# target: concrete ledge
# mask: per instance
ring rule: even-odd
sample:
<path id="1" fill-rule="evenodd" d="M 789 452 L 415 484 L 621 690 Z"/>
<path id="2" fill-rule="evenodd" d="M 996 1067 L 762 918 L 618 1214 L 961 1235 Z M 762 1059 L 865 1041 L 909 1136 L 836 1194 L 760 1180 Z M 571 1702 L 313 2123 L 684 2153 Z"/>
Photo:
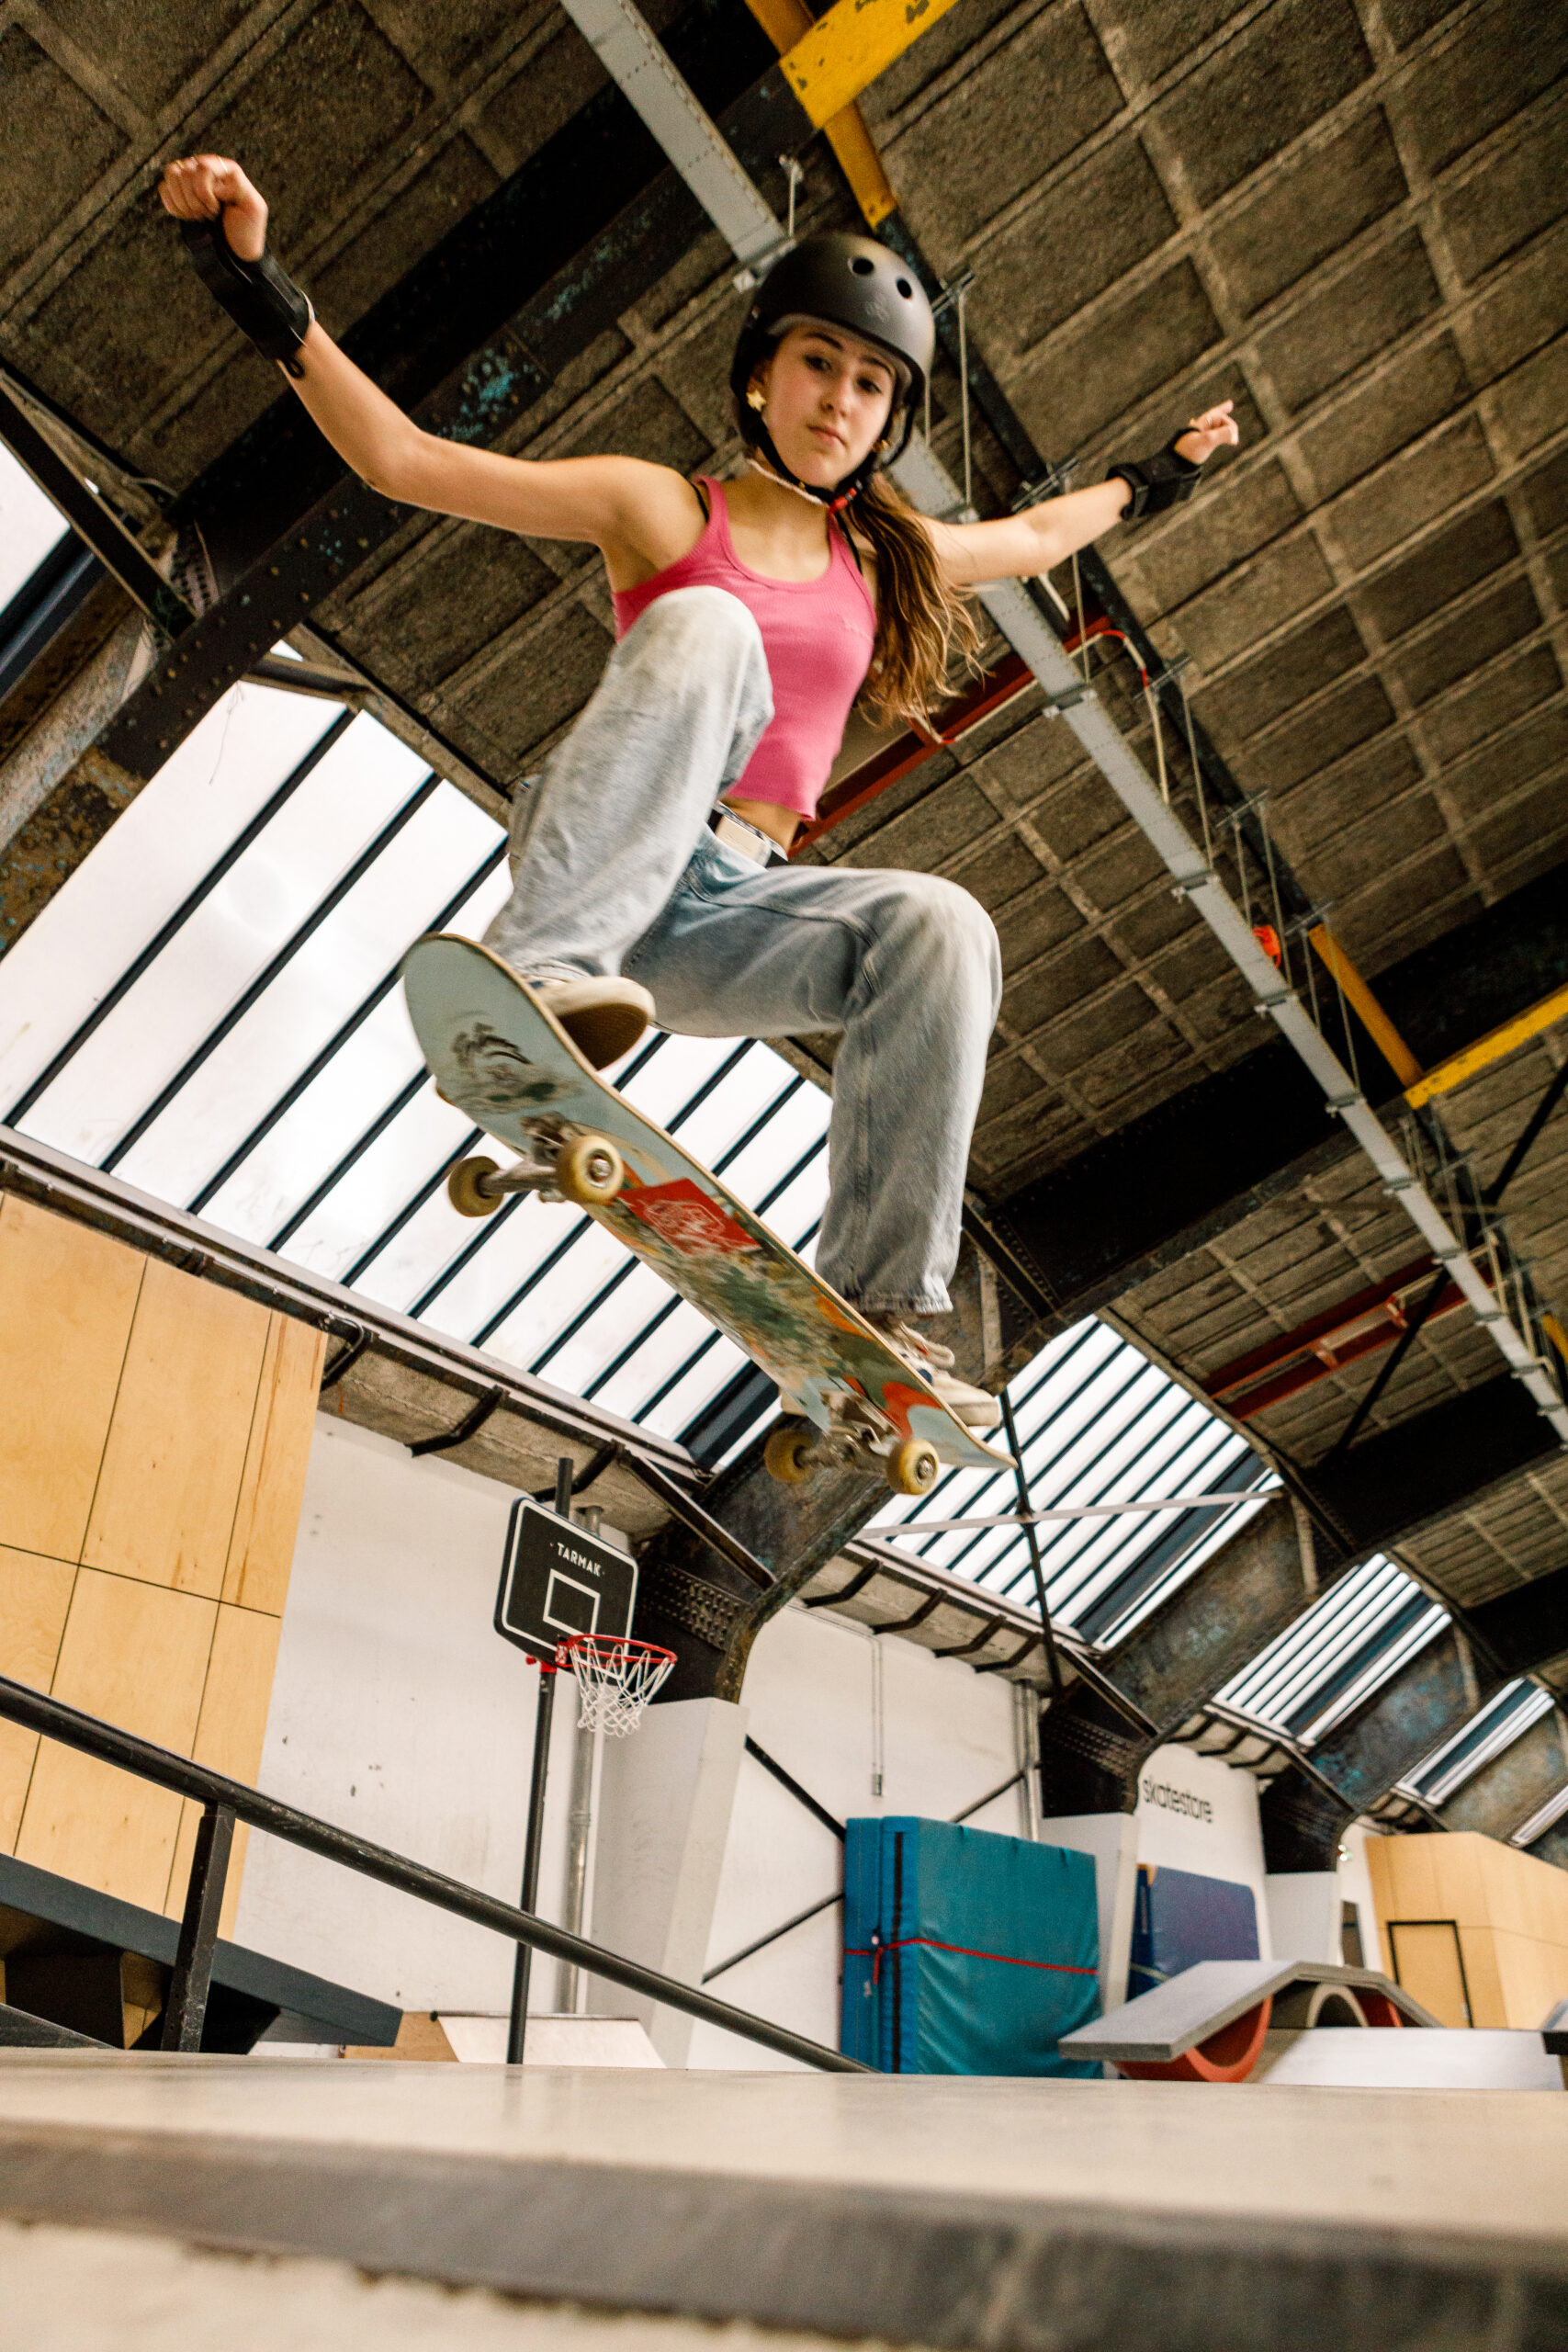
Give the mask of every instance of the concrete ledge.
<path id="1" fill-rule="evenodd" d="M 75 2099 L 136 2062 L 41 2057 L 0 2064 L 0 2211 L 18 2219 L 144 2233 L 228 2251 L 318 2255 L 362 2267 L 550 2301 L 986 2352 L 1383 2352 L 1393 2346 L 1484 2344 L 1490 2352 L 1541 2352 L 1568 2344 L 1568 2136 L 1540 2130 L 1558 2110 L 1537 2098 L 1290 2092 L 1244 2097 L 1198 2086 L 590 2073 L 536 2077 L 480 2067 L 293 2069 L 303 2130 L 279 2129 L 284 2068 L 243 2065 L 258 2090 L 239 2089 L 240 2067 L 164 2061 L 165 2077 L 211 2068 L 209 2111 L 231 2111 L 240 2130 L 183 2129 L 196 2105 L 177 2094 L 166 2106 L 172 2129 L 28 2120 L 27 2074 L 74 2078 Z M 430 2144 L 377 2145 L 423 2110 Z M 156 2097 L 107 2099 L 123 2111 L 164 2106 Z M 1019 2193 L 995 2188 L 1016 2157 Z M 570 2119 L 597 2109 L 597 2129 L 585 2135 Z M 1345 2219 L 1363 2194 L 1374 2218 Z M 395 2074 L 401 2100 L 378 2096 Z"/>

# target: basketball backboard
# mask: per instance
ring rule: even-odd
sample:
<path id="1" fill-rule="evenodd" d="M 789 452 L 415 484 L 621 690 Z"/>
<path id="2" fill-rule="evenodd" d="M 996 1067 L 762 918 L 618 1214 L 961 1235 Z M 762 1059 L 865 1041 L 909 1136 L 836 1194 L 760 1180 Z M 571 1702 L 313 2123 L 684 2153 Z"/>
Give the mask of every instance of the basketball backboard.
<path id="1" fill-rule="evenodd" d="M 622 1638 L 630 1633 L 637 1584 L 637 1566 L 631 1556 L 599 1537 L 592 1536 L 529 1498 L 519 1498 L 512 1510 L 494 1623 L 498 1633 L 536 1658 L 554 1663 L 558 1644 L 577 1634 Z"/>

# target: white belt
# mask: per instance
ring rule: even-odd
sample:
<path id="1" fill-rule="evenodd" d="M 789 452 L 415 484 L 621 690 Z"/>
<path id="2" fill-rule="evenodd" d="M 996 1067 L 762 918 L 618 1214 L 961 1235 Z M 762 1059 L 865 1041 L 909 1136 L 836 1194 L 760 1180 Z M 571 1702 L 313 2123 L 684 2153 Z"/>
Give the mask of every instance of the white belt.
<path id="1" fill-rule="evenodd" d="M 761 866 L 788 862 L 779 845 L 760 829 L 724 808 L 716 808 L 707 820 L 708 826 L 719 842 Z"/>

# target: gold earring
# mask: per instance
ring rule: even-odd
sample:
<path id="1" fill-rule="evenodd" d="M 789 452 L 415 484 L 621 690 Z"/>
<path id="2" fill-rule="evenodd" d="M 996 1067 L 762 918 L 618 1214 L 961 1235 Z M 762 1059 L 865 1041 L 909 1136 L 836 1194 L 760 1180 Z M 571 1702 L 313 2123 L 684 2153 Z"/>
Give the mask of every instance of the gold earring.
<path id="1" fill-rule="evenodd" d="M 747 394 L 748 404 L 753 411 L 761 412 L 766 408 L 766 395 L 760 388 L 753 388 Z"/>

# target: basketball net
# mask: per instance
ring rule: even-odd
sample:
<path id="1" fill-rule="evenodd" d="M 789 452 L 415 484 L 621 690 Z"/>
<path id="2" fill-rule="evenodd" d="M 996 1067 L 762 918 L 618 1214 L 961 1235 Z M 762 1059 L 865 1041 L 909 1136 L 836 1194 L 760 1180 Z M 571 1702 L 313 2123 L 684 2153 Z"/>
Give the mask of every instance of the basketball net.
<path id="1" fill-rule="evenodd" d="M 577 1679 L 580 1702 L 579 1725 L 619 1739 L 637 1730 L 648 1704 L 676 1663 L 674 1652 L 635 1640 L 578 1634 L 561 1643 L 557 1651 L 557 1665 L 571 1671 Z"/>

